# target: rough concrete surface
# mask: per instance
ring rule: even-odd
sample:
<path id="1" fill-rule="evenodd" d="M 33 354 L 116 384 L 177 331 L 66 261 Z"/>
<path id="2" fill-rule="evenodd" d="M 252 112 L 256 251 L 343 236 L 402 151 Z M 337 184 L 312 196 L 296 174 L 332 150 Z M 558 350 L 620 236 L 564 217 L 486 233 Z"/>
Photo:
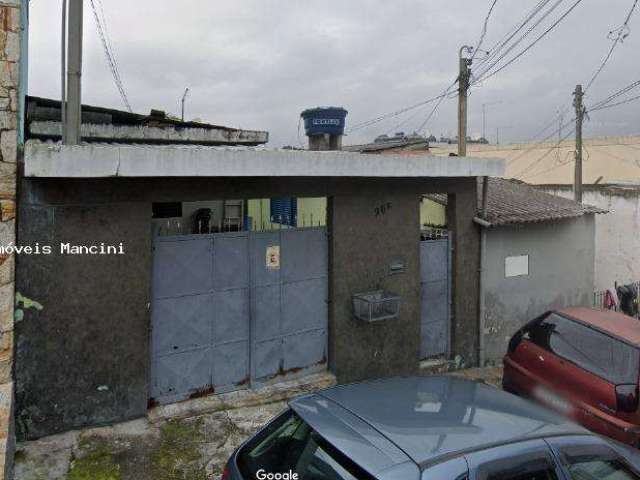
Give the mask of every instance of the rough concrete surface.
<path id="1" fill-rule="evenodd" d="M 323 373 L 258 389 L 212 396 L 155 408 L 148 413 L 147 417 L 110 426 L 72 431 L 18 444 L 15 460 L 15 480 L 174 480 L 218 479 L 230 454 L 247 438 L 286 407 L 286 399 L 328 387 L 336 382 L 331 374 Z"/>
<path id="2" fill-rule="evenodd" d="M 220 399 L 216 396 L 156 408 L 145 418 L 105 427 L 73 431 L 18 444 L 15 460 L 15 480 L 174 480 L 219 479 L 224 465 L 231 454 L 241 443 L 286 407 L 285 398 L 327 387 L 334 383 L 333 376 L 320 373 L 299 381 L 294 381 Z M 502 373 L 501 366 L 454 371 L 449 374 L 499 387 Z M 441 372 L 454 367 L 453 363 L 441 362 Z"/>

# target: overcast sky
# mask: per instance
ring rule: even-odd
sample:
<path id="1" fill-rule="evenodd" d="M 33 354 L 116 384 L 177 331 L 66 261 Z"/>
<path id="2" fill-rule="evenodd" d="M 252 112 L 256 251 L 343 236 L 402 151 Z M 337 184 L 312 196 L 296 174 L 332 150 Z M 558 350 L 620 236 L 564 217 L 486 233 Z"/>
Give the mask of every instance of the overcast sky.
<path id="1" fill-rule="evenodd" d="M 318 2 L 303 0 L 181 0 L 102 0 L 119 70 L 134 111 L 147 114 L 154 107 L 177 115 L 184 87 L 192 89 L 187 102 L 187 118 L 243 128 L 269 130 L 272 145 L 298 144 L 298 120 L 301 109 L 322 105 L 340 105 L 349 110 L 348 124 L 355 124 L 439 94 L 456 78 L 459 46 L 477 42 L 491 0 L 325 0 Z M 502 102 L 488 106 L 487 137 L 494 143 L 498 126 L 502 142 L 525 141 L 570 103 L 576 82 L 586 84 L 612 45 L 606 34 L 621 25 L 634 0 L 584 0 L 556 29 L 515 63 L 473 91 L 469 100 L 469 134 L 478 136 L 482 131 L 482 103 Z M 29 94 L 60 99 L 60 24 L 61 0 L 31 0 Z M 84 103 L 119 108 L 123 105 L 108 68 L 96 30 L 89 0 L 85 0 L 85 56 L 83 86 Z M 619 47 L 584 101 L 587 105 L 640 78 L 640 8 L 631 20 L 631 34 Z M 586 127 L 586 136 L 640 133 L 640 101 L 594 114 Z M 535 0 L 498 0 L 489 24 L 484 48 L 492 47 L 539 1 Z M 446 100 L 425 128 L 432 134 L 454 134 L 456 127 L 456 100 Z M 391 130 L 415 112 L 352 133 L 345 143 L 359 143 Z M 400 129 L 410 131 L 422 123 L 431 109 L 431 104 L 419 110 Z M 575 1 L 566 0 L 548 17 L 551 23 Z M 519 48 L 538 36 L 533 34 Z"/>

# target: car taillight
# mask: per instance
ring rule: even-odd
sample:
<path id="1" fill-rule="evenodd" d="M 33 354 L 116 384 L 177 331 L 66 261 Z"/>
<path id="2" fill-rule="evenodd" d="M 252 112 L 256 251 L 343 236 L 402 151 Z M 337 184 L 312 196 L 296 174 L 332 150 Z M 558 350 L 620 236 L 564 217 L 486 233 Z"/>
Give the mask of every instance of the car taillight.
<path id="1" fill-rule="evenodd" d="M 622 384 L 615 387 L 617 407 L 617 410 L 623 412 L 635 412 L 638 407 L 638 386 L 633 384 Z"/>
<path id="2" fill-rule="evenodd" d="M 221 476 L 221 480 L 229 480 L 229 470 L 228 465 L 226 465 L 223 471 Z"/>

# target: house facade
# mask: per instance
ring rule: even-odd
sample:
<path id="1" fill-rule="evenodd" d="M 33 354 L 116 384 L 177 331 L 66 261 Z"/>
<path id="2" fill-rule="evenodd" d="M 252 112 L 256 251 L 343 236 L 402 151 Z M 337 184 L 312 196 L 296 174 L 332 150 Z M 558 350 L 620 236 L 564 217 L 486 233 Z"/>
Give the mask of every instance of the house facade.
<path id="1" fill-rule="evenodd" d="M 487 184 L 486 208 L 482 208 L 483 196 L 479 198 L 478 222 L 482 225 L 482 240 L 480 293 L 481 301 L 480 309 L 481 335 L 480 346 L 482 361 L 489 363 L 498 363 L 505 353 L 507 344 L 514 332 L 529 321 L 550 309 L 576 305 L 591 306 L 594 293 L 596 245 L 596 223 L 606 217 L 605 210 L 542 192 L 521 182 L 491 177 Z M 432 209 L 439 204 L 441 212 L 433 218 L 437 220 L 445 209 L 446 199 L 443 195 L 426 195 L 422 201 Z M 425 228 L 435 222 L 427 214 Z"/>

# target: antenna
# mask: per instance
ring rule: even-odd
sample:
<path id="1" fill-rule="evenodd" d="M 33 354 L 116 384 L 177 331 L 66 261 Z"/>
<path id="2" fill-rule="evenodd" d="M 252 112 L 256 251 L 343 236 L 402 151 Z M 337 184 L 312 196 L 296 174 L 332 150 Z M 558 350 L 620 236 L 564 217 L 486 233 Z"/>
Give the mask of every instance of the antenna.
<path id="1" fill-rule="evenodd" d="M 188 86 L 185 90 L 181 100 L 181 118 L 182 122 L 184 122 L 185 116 L 185 102 L 190 90 L 189 90 Z"/>

